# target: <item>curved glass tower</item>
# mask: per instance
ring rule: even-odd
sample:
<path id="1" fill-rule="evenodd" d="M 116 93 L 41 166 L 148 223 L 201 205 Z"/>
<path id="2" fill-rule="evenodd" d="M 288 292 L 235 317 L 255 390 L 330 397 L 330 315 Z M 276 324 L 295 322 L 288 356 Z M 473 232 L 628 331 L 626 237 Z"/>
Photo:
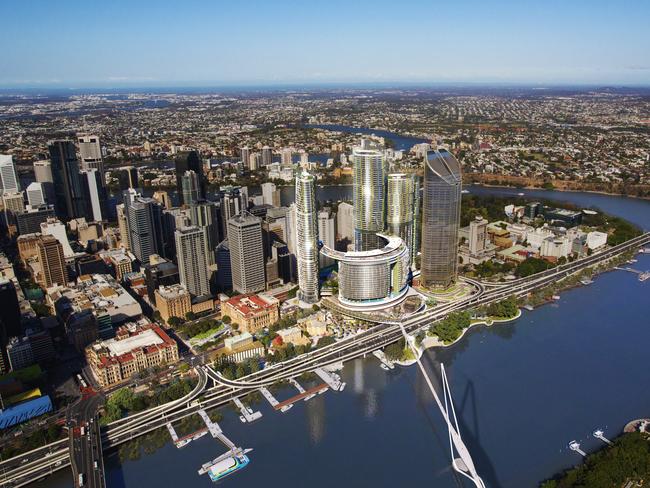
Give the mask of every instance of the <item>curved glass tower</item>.
<path id="1" fill-rule="evenodd" d="M 415 249 L 414 234 L 415 190 L 415 177 L 411 174 L 398 173 L 388 174 L 387 181 L 386 226 L 386 233 L 400 237 L 409 248 L 410 262 L 413 261 Z"/>
<path id="2" fill-rule="evenodd" d="M 380 244 L 376 234 L 384 231 L 385 181 L 385 169 L 383 152 L 370 145 L 367 141 L 362 141 L 362 146 L 353 148 L 352 156 L 354 169 L 353 184 L 353 198 L 355 229 L 354 243 L 356 251 L 365 251 L 379 248 Z"/>
<path id="3" fill-rule="evenodd" d="M 305 171 L 296 176 L 295 191 L 296 217 L 296 252 L 299 290 L 298 295 L 299 299 L 307 303 L 316 303 L 319 299 L 318 289 L 319 253 L 317 242 L 318 238 L 317 216 L 316 211 L 314 177 Z"/>
<path id="4" fill-rule="evenodd" d="M 457 273 L 458 232 L 459 228 L 462 182 L 460 165 L 454 156 L 444 149 L 426 152 L 423 191 L 422 226 L 420 279 L 423 287 L 446 288 L 455 282 Z"/>

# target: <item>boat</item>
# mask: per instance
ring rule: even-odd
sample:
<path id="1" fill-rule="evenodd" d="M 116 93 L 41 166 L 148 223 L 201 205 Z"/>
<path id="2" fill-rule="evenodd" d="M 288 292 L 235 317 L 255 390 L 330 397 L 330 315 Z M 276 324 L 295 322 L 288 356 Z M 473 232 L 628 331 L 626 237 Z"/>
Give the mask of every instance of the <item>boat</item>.
<path id="1" fill-rule="evenodd" d="M 639 274 L 638 279 L 641 282 L 643 282 L 650 278 L 650 271 L 645 271 L 647 272 L 641 273 Z"/>
<path id="2" fill-rule="evenodd" d="M 230 456 L 216 463 L 209 468 L 208 475 L 213 482 L 216 482 L 233 473 L 247 466 L 249 462 L 249 458 L 244 454 L 239 454 L 241 455 Z"/>
<path id="3" fill-rule="evenodd" d="M 523 306 L 523 308 L 529 311 L 533 311 L 534 309 L 533 305 L 527 304 Z"/>
<path id="4" fill-rule="evenodd" d="M 559 300 L 561 297 L 558 295 L 553 295 L 552 298 L 554 300 Z"/>
<path id="5" fill-rule="evenodd" d="M 523 196 L 526 195 L 522 192 L 519 192 L 518 191 L 517 196 Z"/>
<path id="6" fill-rule="evenodd" d="M 385 371 L 389 371 L 390 369 L 386 364 L 382 363 L 380 364 L 380 368 L 384 370 Z"/>
<path id="7" fill-rule="evenodd" d="M 187 438 L 180 440 L 175 443 L 176 447 L 180 449 L 190 443 L 193 439 L 191 438 Z"/>
<path id="8" fill-rule="evenodd" d="M 247 421 L 243 415 L 240 415 L 239 418 L 242 423 L 246 423 Z"/>
<path id="9" fill-rule="evenodd" d="M 284 406 L 280 409 L 282 413 L 284 413 L 293 407 L 293 404 L 289 404 Z"/>
<path id="10" fill-rule="evenodd" d="M 461 191 L 461 194 L 469 194 L 470 192 L 471 191 L 465 189 Z"/>
<path id="11" fill-rule="evenodd" d="M 593 280 L 586 278 L 581 280 L 580 279 L 581 284 L 585 285 L 589 285 L 593 283 Z"/>

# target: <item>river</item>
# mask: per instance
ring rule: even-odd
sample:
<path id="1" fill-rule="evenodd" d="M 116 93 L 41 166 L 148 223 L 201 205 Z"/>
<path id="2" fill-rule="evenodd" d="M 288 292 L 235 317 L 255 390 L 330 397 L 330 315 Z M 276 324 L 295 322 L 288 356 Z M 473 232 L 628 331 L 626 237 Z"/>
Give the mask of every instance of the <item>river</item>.
<path id="1" fill-rule="evenodd" d="M 619 434 L 627 421 L 650 415 L 650 391 L 647 387 L 647 361 L 650 338 L 650 282 L 640 283 L 632 273 L 616 271 L 600 275 L 592 285 L 564 292 L 558 302 L 524 314 L 513 323 L 471 329 L 459 343 L 445 349 L 427 350 L 424 359 L 434 369 L 440 361 L 446 366 L 465 441 L 488 488 L 533 488 L 542 480 L 582 460 L 565 446 L 569 440 L 578 439 L 588 453 L 601 445 L 590 433 L 599 426 L 610 438 Z M 225 407 L 222 428 L 236 444 L 252 448 L 250 466 L 221 482 L 225 486 L 391 487 L 421 485 L 443 488 L 471 486 L 451 471 L 446 428 L 416 367 L 384 372 L 373 357 L 348 363 L 341 373 L 349 386 L 342 392 L 328 392 L 307 402 L 301 402 L 284 414 L 274 412 L 265 402 L 256 406 L 265 416 L 255 424 L 241 424 L 236 413 Z M 147 488 L 173 486 L 208 487 L 210 480 L 197 474 L 199 466 L 226 450 L 207 436 L 178 451 L 170 442 L 163 448 L 136 461 L 119 462 L 116 455 L 107 456 L 107 486 Z M 551 199 L 600 209 L 650 229 L 650 202 L 597 194 L 470 187 L 472 194 L 514 194 L 523 191 L 527 197 Z M 54 488 L 71 486 L 69 472 L 50 477 L 42 485 Z M 331 187 L 320 192 L 320 199 L 346 198 L 350 187 Z M 635 269 L 650 270 L 650 255 L 639 255 Z M 287 388 L 276 395 L 282 400 L 295 393 Z M 290 190 L 284 189 L 283 200 L 290 199 Z"/>

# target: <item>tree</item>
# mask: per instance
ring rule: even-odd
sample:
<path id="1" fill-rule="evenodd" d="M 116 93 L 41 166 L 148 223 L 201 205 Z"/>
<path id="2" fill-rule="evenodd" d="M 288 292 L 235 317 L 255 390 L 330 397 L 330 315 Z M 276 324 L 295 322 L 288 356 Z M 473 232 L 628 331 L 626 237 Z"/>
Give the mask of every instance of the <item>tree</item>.
<path id="1" fill-rule="evenodd" d="M 191 321 L 197 320 L 196 319 L 197 317 L 195 313 L 191 311 L 190 311 L 185 314 L 185 316 L 186 320 Z"/>
<path id="2" fill-rule="evenodd" d="M 182 325 L 185 321 L 182 319 L 178 317 L 173 316 L 168 319 L 168 323 L 172 328 L 176 328 Z"/>
<path id="3" fill-rule="evenodd" d="M 184 374 L 188 372 L 190 368 L 190 366 L 186 363 L 184 362 L 179 365 L 179 371 Z"/>
<path id="4" fill-rule="evenodd" d="M 230 316 L 226 315 L 224 315 L 223 317 L 222 315 L 221 321 L 225 324 L 230 324 L 232 320 Z"/>

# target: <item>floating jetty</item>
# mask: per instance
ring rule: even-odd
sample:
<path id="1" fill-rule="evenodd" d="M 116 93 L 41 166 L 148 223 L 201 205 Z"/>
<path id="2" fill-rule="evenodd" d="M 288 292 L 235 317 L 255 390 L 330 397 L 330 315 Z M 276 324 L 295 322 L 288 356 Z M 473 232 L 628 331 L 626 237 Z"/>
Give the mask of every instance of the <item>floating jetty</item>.
<path id="1" fill-rule="evenodd" d="M 316 396 L 317 393 L 314 393 L 305 395 L 306 391 L 305 390 L 298 382 L 295 378 L 290 378 L 289 381 L 298 391 L 300 396 L 303 396 L 304 400 L 307 401 L 312 398 Z"/>
<path id="2" fill-rule="evenodd" d="M 382 350 L 377 350 L 372 353 L 381 363 L 381 365 L 382 369 L 387 370 L 391 370 L 395 368 L 393 362 L 388 359 L 385 354 Z"/>
<path id="3" fill-rule="evenodd" d="M 262 387 L 260 390 L 262 394 L 270 404 L 275 410 L 279 410 L 283 413 L 289 410 L 293 406 L 292 403 L 287 405 L 283 405 L 282 407 L 279 407 L 280 403 L 272 394 L 266 387 Z"/>
<path id="4" fill-rule="evenodd" d="M 233 401 L 240 411 L 242 415 L 240 416 L 247 422 L 251 422 L 257 420 L 262 417 L 262 413 L 258 411 L 254 412 L 251 408 L 247 407 L 243 404 L 239 398 L 234 398 Z"/>
<path id="5" fill-rule="evenodd" d="M 631 268 L 632 267 L 616 267 L 613 269 L 630 272 L 638 275 L 638 281 L 643 282 L 649 279 L 650 279 L 650 271 L 647 271 L 643 272 L 639 270 Z"/>
<path id="6" fill-rule="evenodd" d="M 197 440 L 202 437 L 208 433 L 208 428 L 199 429 L 195 432 L 179 438 L 172 424 L 167 422 L 166 426 L 174 443 L 177 448 L 181 448 L 187 445 L 192 441 Z"/>
<path id="7" fill-rule="evenodd" d="M 599 429 L 598 429 L 593 432 L 593 437 L 602 441 L 609 445 L 613 444 L 610 440 L 605 437 L 604 434 L 603 430 Z"/>
<path id="8" fill-rule="evenodd" d="M 568 446 L 571 450 L 576 452 L 584 457 L 586 457 L 586 453 L 585 452 L 581 450 L 580 445 L 576 440 L 572 440 L 574 441 L 569 442 Z"/>
<path id="9" fill-rule="evenodd" d="M 306 400 L 312 398 L 318 394 L 324 393 L 330 387 L 325 383 L 323 383 L 307 390 L 303 390 L 303 392 L 286 400 L 282 402 L 277 403 L 274 407 L 275 410 L 286 411 L 285 409 L 291 408 L 295 402 L 303 399 Z"/>
<path id="10" fill-rule="evenodd" d="M 328 372 L 321 368 L 317 368 L 314 372 L 334 391 L 342 391 L 345 387 L 346 384 L 340 380 L 340 376 L 336 373 Z"/>

